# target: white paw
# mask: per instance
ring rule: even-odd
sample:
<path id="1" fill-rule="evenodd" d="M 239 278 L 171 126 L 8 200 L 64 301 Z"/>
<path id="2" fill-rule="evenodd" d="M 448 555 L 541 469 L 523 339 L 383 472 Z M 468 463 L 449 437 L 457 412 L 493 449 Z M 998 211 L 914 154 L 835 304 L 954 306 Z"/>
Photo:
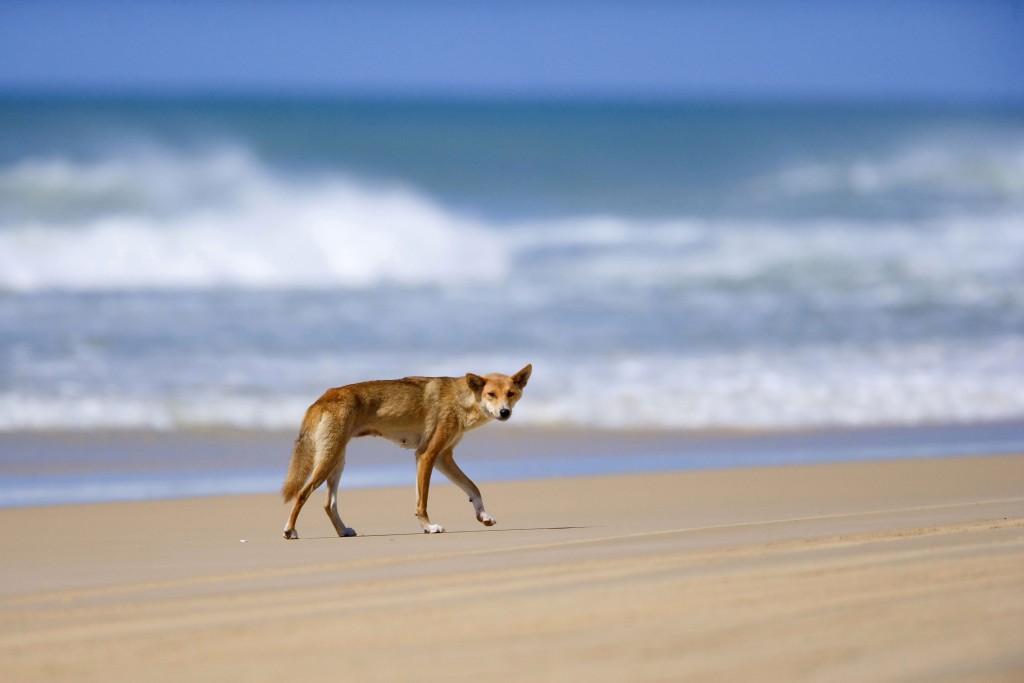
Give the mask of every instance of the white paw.
<path id="1" fill-rule="evenodd" d="M 298 539 L 298 535 L 296 529 L 284 530 L 284 539 L 291 540 Z"/>
<path id="2" fill-rule="evenodd" d="M 424 526 L 424 533 L 434 534 L 439 533 L 444 533 L 445 529 L 441 525 L 437 524 L 429 524 Z"/>
<path id="3" fill-rule="evenodd" d="M 487 513 L 482 511 L 477 517 L 478 521 L 480 521 L 483 525 L 488 526 L 492 526 L 496 524 L 496 520 Z"/>

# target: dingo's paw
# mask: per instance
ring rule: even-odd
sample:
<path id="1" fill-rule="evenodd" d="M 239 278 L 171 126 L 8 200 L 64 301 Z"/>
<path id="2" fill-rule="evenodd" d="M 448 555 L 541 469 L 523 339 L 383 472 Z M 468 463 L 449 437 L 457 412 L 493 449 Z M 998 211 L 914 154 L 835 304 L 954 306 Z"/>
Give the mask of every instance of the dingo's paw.
<path id="1" fill-rule="evenodd" d="M 352 528 L 346 527 L 341 537 L 354 537 L 358 535 L 356 530 Z"/>
<path id="2" fill-rule="evenodd" d="M 496 520 L 485 512 L 483 512 L 477 516 L 478 521 L 480 521 L 483 525 L 488 526 L 492 526 L 496 524 Z"/>
<path id="3" fill-rule="evenodd" d="M 438 524 L 429 524 L 424 526 L 424 533 L 434 534 L 439 533 L 444 533 L 445 531 L 444 527 Z"/>
<path id="4" fill-rule="evenodd" d="M 285 530 L 283 535 L 285 539 L 289 540 L 293 540 L 298 539 L 298 535 L 296 529 L 291 529 L 289 530 Z"/>

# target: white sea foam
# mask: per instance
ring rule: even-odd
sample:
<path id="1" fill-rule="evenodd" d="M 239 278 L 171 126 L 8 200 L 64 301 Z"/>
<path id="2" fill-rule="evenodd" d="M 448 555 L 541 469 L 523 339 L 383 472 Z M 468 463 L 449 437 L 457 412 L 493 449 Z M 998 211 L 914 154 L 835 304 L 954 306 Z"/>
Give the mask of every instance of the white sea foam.
<path id="1" fill-rule="evenodd" d="M 519 419 L 554 424 L 588 424 L 601 427 L 718 428 L 793 428 L 813 426 L 855 426 L 991 420 L 1020 417 L 1024 412 L 1024 340 L 1010 337 L 995 342 L 977 343 L 807 347 L 801 349 L 712 354 L 688 357 L 676 355 L 587 359 L 564 364 L 539 362 L 548 376 L 519 408 Z M 595 378 L 599 378 L 600 388 L 595 390 Z"/>
<path id="2" fill-rule="evenodd" d="M 298 180 L 276 173 L 245 152 L 237 149 L 185 156 L 151 152 L 98 163 L 74 163 L 64 160 L 24 162 L 0 172 L 0 196 L 11 204 L 0 232 L 0 288 L 19 291 L 42 289 L 124 289 L 237 287 L 250 288 L 360 286 L 387 283 L 410 285 L 468 282 L 504 277 L 506 266 L 497 238 L 472 219 L 450 213 L 415 191 L 394 187 L 370 187 L 336 174 Z"/>
<path id="3" fill-rule="evenodd" d="M 0 170 L 0 288 L 12 291 L 248 288 L 252 289 L 499 284 L 515 275 L 516 284 L 661 285 L 675 286 L 772 281 L 807 287 L 929 279 L 958 290 L 962 273 L 1005 273 L 1015 270 L 1024 249 L 1024 203 L 1009 202 L 978 215 L 954 211 L 937 218 L 864 223 L 845 218 L 797 221 L 691 218 L 652 220 L 607 216 L 501 223 L 452 210 L 409 188 L 366 184 L 334 172 L 299 177 L 268 166 L 241 148 L 184 154 L 162 150 L 126 153 L 107 161 L 28 160 Z M 894 162 L 897 170 L 877 171 L 882 176 L 917 176 L 901 166 L 928 167 L 916 162 Z M 825 178 L 834 172 L 784 171 L 779 182 L 788 185 L 787 172 Z M 1008 170 L 1003 183 L 1010 194 L 1022 194 Z"/>
<path id="4" fill-rule="evenodd" d="M 536 371 L 527 396 L 517 408 L 515 419 L 520 424 L 588 425 L 606 428 L 647 427 L 681 429 L 893 425 L 1009 419 L 1024 416 L 1024 339 L 1009 337 L 985 342 L 886 344 L 863 346 L 820 346 L 777 351 L 759 350 L 689 356 L 674 354 L 591 356 L 549 354 L 532 358 Z M 257 394 L 212 386 L 191 394 L 135 396 L 113 392 L 80 396 L 21 391 L 0 394 L 0 430 L 139 428 L 163 430 L 225 426 L 264 429 L 295 429 L 314 393 Z M 437 367 L 513 370 L 524 359 L 506 355 L 459 357 L 409 369 L 433 375 Z M 352 357 L 347 375 L 356 378 L 362 362 Z M 315 358 L 307 370 L 317 375 Z"/>
<path id="5" fill-rule="evenodd" d="M 924 193 L 946 197 L 950 201 L 967 198 L 979 198 L 993 200 L 1024 198 L 1024 140 L 1006 140 L 998 147 L 966 137 L 951 134 L 947 139 L 915 141 L 884 156 L 866 156 L 840 161 L 818 160 L 795 164 L 757 179 L 752 188 L 761 195 L 780 193 L 792 197 L 831 194 L 866 197 L 898 192 Z"/>
<path id="6" fill-rule="evenodd" d="M 0 431 L 92 430 L 97 429 L 149 429 L 161 431 L 180 429 L 215 427 L 232 427 L 262 429 L 291 428 L 297 424 L 312 398 L 293 396 L 253 397 L 242 394 L 220 393 L 205 391 L 193 396 L 137 396 L 113 393 L 72 396 L 31 391 L 0 394 Z"/>

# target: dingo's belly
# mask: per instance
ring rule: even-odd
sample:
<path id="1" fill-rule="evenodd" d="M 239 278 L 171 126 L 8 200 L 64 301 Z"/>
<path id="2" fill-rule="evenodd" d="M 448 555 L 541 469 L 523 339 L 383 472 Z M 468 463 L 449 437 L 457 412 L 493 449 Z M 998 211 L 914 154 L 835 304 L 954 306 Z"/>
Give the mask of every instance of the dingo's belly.
<path id="1" fill-rule="evenodd" d="M 371 428 L 359 431 L 355 435 L 356 437 L 371 436 L 376 436 L 384 438 L 404 448 L 417 449 L 420 444 L 420 433 L 409 431 L 392 431 L 390 430 L 386 433 L 376 429 Z"/>

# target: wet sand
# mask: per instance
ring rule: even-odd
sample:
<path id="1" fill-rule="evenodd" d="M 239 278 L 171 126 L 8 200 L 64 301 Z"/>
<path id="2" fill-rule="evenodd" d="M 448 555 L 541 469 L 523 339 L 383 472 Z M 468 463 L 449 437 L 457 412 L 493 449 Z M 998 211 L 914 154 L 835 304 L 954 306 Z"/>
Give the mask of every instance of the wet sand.
<path id="1" fill-rule="evenodd" d="M 430 515 L 450 533 L 429 536 L 418 532 L 410 488 L 342 490 L 341 514 L 362 536 L 336 539 L 317 494 L 300 517 L 298 542 L 279 538 L 287 509 L 274 495 L 0 509 L 0 679 L 7 681 L 257 681 L 320 676 L 355 681 L 737 681 L 1024 681 L 1024 456 L 942 458 L 484 483 L 486 504 L 499 526 L 484 529 L 473 520 L 471 507 L 452 485 L 432 488 Z"/>

